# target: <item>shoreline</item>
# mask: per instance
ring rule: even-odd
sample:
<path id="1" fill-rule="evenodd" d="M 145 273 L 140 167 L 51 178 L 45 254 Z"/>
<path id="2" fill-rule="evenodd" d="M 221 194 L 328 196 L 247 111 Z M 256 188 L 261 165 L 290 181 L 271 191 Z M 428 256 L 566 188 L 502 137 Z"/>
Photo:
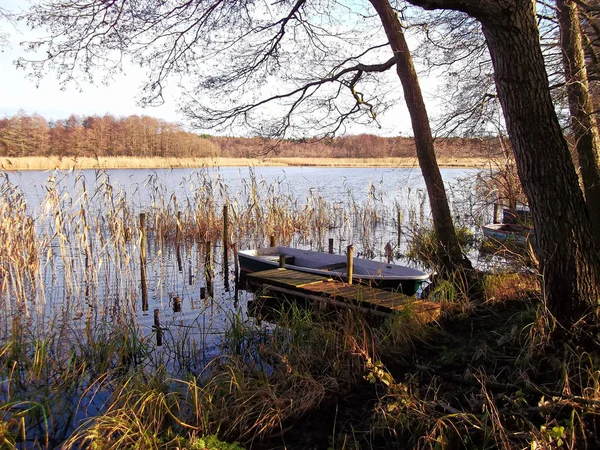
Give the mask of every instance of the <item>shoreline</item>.
<path id="1" fill-rule="evenodd" d="M 351 167 L 414 168 L 418 167 L 417 157 L 404 158 L 311 158 L 313 159 L 284 157 L 254 158 L 233 158 L 211 157 L 198 158 L 120 157 L 65 157 L 51 156 L 49 157 L 0 157 L 0 170 L 5 171 L 54 170 L 83 170 L 122 169 L 170 169 L 189 168 L 250 166 L 259 167 Z M 438 163 L 440 168 L 480 168 L 489 167 L 491 161 L 487 158 L 448 158 L 440 157 Z"/>

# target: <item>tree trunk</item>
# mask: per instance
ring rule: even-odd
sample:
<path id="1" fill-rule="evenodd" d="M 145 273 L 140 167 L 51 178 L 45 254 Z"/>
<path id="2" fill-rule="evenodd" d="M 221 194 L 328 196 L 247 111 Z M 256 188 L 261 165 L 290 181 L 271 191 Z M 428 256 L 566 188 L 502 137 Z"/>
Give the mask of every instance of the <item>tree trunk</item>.
<path id="1" fill-rule="evenodd" d="M 531 0 L 493 1 L 500 10 L 494 14 L 481 14 L 480 18 L 493 62 L 496 84 L 515 156 L 519 176 L 532 211 L 535 229 L 536 251 L 543 277 L 548 307 L 560 323 L 569 327 L 588 313 L 597 311 L 600 294 L 600 257 L 596 248 L 591 224 L 575 170 L 551 100 L 535 17 L 534 4 Z"/>
<path id="2" fill-rule="evenodd" d="M 567 94 L 571 118 L 571 127 L 577 151 L 586 202 L 596 237 L 596 244 L 600 249 L 600 168 L 598 158 L 598 151 L 600 144 L 596 120 L 590 95 L 586 69 L 578 7 L 574 2 L 567 0 L 556 0 L 559 20 L 563 63 L 565 74 Z"/>
<path id="3" fill-rule="evenodd" d="M 409 110 L 415 141 L 418 160 L 427 189 L 432 212 L 433 223 L 437 239 L 440 246 L 439 256 L 444 269 L 447 275 L 455 272 L 457 268 L 472 269 L 470 261 L 462 253 L 455 231 L 445 189 L 439 168 L 437 163 L 429 121 L 416 72 L 412 60 L 399 20 L 388 0 L 370 0 L 380 18 L 392 49 L 396 58 L 397 73 L 402 85 L 406 103 Z"/>

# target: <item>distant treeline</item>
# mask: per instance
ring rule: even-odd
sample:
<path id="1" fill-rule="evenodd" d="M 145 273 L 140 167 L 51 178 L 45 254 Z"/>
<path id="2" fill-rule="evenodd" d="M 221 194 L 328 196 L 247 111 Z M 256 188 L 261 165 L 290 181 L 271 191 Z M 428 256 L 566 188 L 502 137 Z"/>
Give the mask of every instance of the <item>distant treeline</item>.
<path id="1" fill-rule="evenodd" d="M 257 157 L 276 154 L 281 157 L 334 158 L 416 157 L 413 138 L 400 137 L 386 138 L 366 134 L 328 139 L 312 139 L 290 140 L 278 143 L 260 138 L 240 138 L 200 135 L 185 131 L 178 125 L 147 116 L 115 117 L 111 115 L 81 117 L 73 115 L 64 120 L 49 121 L 37 114 L 29 115 L 21 113 L 14 116 L 0 119 L 0 156 L 10 157 L 31 156 L 87 156 L 92 157 L 109 156 L 162 157 Z M 497 139 L 448 138 L 436 141 L 436 151 L 440 157 L 487 157 L 500 151 Z"/>

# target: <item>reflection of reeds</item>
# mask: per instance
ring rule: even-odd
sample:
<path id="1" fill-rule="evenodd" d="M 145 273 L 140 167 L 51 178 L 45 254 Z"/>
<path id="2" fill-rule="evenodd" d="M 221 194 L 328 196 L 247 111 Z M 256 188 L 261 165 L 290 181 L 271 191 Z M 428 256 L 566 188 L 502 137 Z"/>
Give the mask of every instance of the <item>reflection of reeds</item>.
<path id="1" fill-rule="evenodd" d="M 202 254 L 205 242 L 220 243 L 223 232 L 223 205 L 229 204 L 229 242 L 236 242 L 240 248 L 264 246 L 273 235 L 279 244 L 292 244 L 324 250 L 329 237 L 335 237 L 343 248 L 342 242 L 356 242 L 357 254 L 372 257 L 381 253 L 372 231 L 390 218 L 381 188 L 371 183 L 365 202 L 359 202 L 348 187 L 346 197 L 333 202 L 326 199 L 316 190 L 310 190 L 304 199 L 280 181 L 267 183 L 252 170 L 237 192 L 233 192 L 219 174 L 203 169 L 184 179 L 178 189 L 171 191 L 153 174 L 138 188 L 149 192 L 149 201 L 141 208 L 133 203 L 133 195 L 127 193 L 104 172 L 98 172 L 92 186 L 83 176 L 58 173 L 51 174 L 45 187 L 45 195 L 37 208 L 27 207 L 23 194 L 6 177 L 2 177 L 0 213 L 3 218 L 0 231 L 3 244 L 0 248 L 0 279 L 3 296 L 2 304 L 7 318 L 19 310 L 27 316 L 32 305 L 44 312 L 46 296 L 50 298 L 51 307 L 61 309 L 64 314 L 79 317 L 85 314 L 129 311 L 135 308 L 130 300 L 139 297 L 139 254 L 142 244 L 149 255 L 148 265 L 158 271 L 160 284 L 163 277 L 162 261 L 176 249 L 179 269 L 183 271 L 182 252 Z M 146 213 L 147 248 L 142 242 L 138 222 L 139 212 Z M 203 263 L 200 257 L 195 260 L 198 274 Z"/>
<path id="2" fill-rule="evenodd" d="M 358 235 L 357 247 L 362 254 L 374 254 L 371 228 L 388 217 L 381 192 L 372 187 L 365 202 L 359 202 L 349 190 L 347 197 L 331 203 L 314 189 L 303 198 L 281 182 L 267 183 L 252 171 L 235 193 L 219 175 L 201 169 L 182 182 L 186 189 L 170 190 L 153 175 L 139 188 L 149 191 L 149 202 L 142 207 L 106 173 L 98 172 L 93 182 L 79 174 L 51 173 L 39 206 L 26 204 L 24 194 L 3 175 L 0 195 L 0 406 L 0 435 L 37 442 L 68 439 L 83 408 L 104 415 L 72 438 L 85 441 L 91 432 L 99 439 L 118 439 L 105 429 L 108 424 L 124 424 L 134 437 L 143 427 L 161 429 L 172 425 L 188 432 L 199 416 L 204 421 L 200 433 L 221 433 L 231 429 L 229 437 L 244 438 L 270 434 L 288 418 L 304 413 L 343 382 L 362 378 L 361 364 L 342 329 L 328 329 L 297 313 L 276 330 L 267 330 L 227 314 L 232 305 L 220 305 L 220 292 L 200 300 L 196 291 L 182 300 L 198 302 L 203 308 L 193 323 L 169 323 L 163 334 L 164 345 L 158 349 L 154 344 L 155 336 L 141 324 L 140 259 L 142 245 L 147 253 L 148 284 L 157 307 L 183 290 L 166 264 L 178 249 L 188 263 L 189 279 L 213 284 L 213 269 L 205 270 L 205 244 L 222 242 L 224 204 L 229 204 L 230 240 L 242 247 L 264 246 L 272 235 L 281 243 L 324 249 L 329 236 L 341 241 L 353 241 Z M 147 244 L 142 238 L 138 213 L 146 213 Z M 212 335 L 218 331 L 224 338 L 216 350 Z M 210 383 L 198 382 L 210 372 L 216 375 Z M 216 323 L 218 315 L 231 318 L 225 325 Z M 167 388 L 179 387 L 169 395 Z M 137 423 L 125 420 L 125 413 Z"/>

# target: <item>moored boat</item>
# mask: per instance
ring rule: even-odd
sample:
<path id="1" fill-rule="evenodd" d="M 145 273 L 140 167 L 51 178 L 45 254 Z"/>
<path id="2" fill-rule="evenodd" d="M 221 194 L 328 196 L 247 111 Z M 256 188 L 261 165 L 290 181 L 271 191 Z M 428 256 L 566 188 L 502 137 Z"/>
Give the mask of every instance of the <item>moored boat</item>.
<path id="1" fill-rule="evenodd" d="M 534 233 L 532 228 L 519 224 L 513 224 L 502 223 L 498 224 L 490 224 L 481 226 L 484 237 L 502 243 L 510 242 L 525 245 L 528 240 L 532 240 L 534 237 Z"/>
<path id="2" fill-rule="evenodd" d="M 238 253 L 239 265 L 242 272 L 250 273 L 273 269 L 279 266 L 280 255 L 285 255 L 285 268 L 293 270 L 335 278 L 345 279 L 347 272 L 347 256 L 293 248 L 289 247 L 269 247 L 264 248 L 240 251 Z M 390 288 L 398 290 L 407 295 L 414 295 L 418 290 L 423 282 L 429 278 L 428 274 L 420 270 L 404 266 L 360 258 L 353 258 L 353 279 L 362 283 L 384 288 Z"/>

